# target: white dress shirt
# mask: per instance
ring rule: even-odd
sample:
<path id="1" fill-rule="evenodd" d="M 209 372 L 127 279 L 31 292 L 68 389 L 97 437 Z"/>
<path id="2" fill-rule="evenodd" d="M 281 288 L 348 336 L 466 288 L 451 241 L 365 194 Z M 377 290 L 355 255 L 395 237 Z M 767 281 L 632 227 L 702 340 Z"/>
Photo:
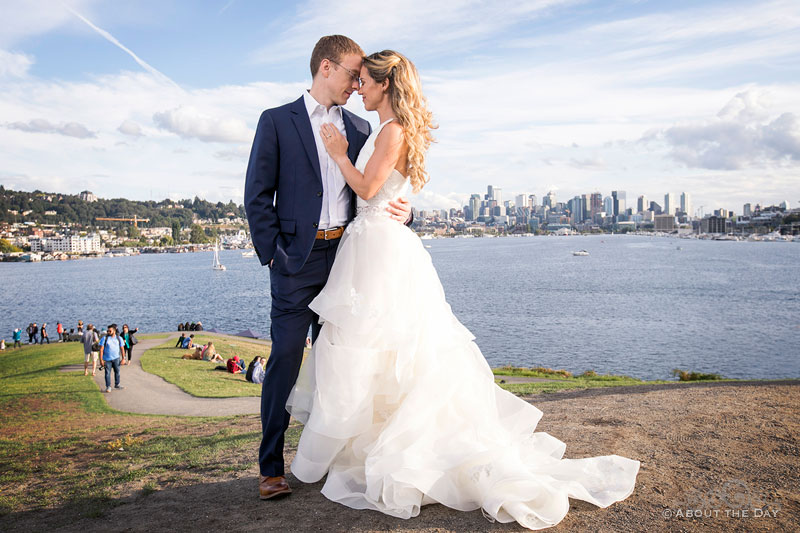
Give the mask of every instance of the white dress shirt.
<path id="1" fill-rule="evenodd" d="M 336 163 L 328 153 L 322 140 L 320 130 L 323 123 L 331 123 L 338 129 L 341 134 L 346 136 L 341 107 L 335 104 L 328 111 L 312 97 L 306 90 L 303 95 L 306 108 L 309 115 L 318 155 L 322 181 L 322 205 L 318 229 L 326 229 L 344 226 L 349 220 L 351 195 L 341 171 Z"/>

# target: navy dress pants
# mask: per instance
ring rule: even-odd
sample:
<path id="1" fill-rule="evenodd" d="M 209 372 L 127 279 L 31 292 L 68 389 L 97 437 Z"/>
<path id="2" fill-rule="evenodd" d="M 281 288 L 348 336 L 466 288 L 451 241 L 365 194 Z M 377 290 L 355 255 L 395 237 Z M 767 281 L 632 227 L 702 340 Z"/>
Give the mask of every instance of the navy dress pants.
<path id="1" fill-rule="evenodd" d="M 286 408 L 286 402 L 299 374 L 308 330 L 310 325 L 314 341 L 321 328 L 316 315 L 307 307 L 324 287 L 334 261 L 339 239 L 315 241 L 307 262 L 297 274 L 285 274 L 275 265 L 270 272 L 271 296 L 272 301 L 270 334 L 272 342 L 272 349 L 266 364 L 261 400 L 262 439 L 259 452 L 260 475 L 273 477 L 284 475 L 284 434 L 291 418 Z"/>

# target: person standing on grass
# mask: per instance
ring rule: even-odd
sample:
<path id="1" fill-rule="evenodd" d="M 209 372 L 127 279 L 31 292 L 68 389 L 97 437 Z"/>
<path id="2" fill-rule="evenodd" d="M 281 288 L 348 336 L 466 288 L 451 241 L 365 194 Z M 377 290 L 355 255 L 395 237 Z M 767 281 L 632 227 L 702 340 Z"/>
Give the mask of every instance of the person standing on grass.
<path id="1" fill-rule="evenodd" d="M 111 372 L 113 368 L 115 376 L 115 389 L 125 389 L 120 383 L 120 360 L 125 357 L 124 342 L 117 334 L 116 325 L 110 325 L 107 329 L 106 336 L 100 340 L 100 356 L 103 361 L 105 370 L 105 382 L 106 386 L 105 393 L 111 393 Z"/>
<path id="2" fill-rule="evenodd" d="M 84 375 L 88 375 L 88 368 L 90 357 L 92 361 L 92 376 L 96 376 L 96 368 L 99 356 L 99 337 L 92 324 L 88 324 L 86 332 L 82 334 L 81 340 L 84 346 L 85 360 L 85 364 Z"/>
<path id="3" fill-rule="evenodd" d="M 39 329 L 37 323 L 32 323 L 31 327 L 30 325 L 29 342 L 31 344 L 37 344 L 39 341 L 38 337 Z"/>
<path id="4" fill-rule="evenodd" d="M 46 329 L 47 324 L 43 322 L 41 329 L 41 337 L 39 343 L 40 345 L 44 343 L 45 339 L 49 345 L 50 344 L 48 335 Z"/>
<path id="5" fill-rule="evenodd" d="M 65 340 L 64 337 L 64 329 L 62 324 L 63 323 L 57 322 L 57 328 L 58 342 L 62 342 Z"/>
<path id="6" fill-rule="evenodd" d="M 22 332 L 20 328 L 16 328 L 13 332 L 13 335 L 12 335 L 14 343 L 14 348 L 20 347 L 20 349 L 22 345 L 21 340 Z"/>

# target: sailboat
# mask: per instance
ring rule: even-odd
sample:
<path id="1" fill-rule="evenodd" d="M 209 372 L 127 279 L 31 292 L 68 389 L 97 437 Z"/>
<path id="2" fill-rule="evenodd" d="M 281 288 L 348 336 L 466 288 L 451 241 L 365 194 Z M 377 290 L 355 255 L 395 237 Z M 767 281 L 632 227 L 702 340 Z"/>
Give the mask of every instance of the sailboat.
<path id="1" fill-rule="evenodd" d="M 212 265 L 213 270 L 222 271 L 226 270 L 226 267 L 220 263 L 219 258 L 219 243 L 218 239 L 215 243 L 214 249 L 213 266 Z"/>

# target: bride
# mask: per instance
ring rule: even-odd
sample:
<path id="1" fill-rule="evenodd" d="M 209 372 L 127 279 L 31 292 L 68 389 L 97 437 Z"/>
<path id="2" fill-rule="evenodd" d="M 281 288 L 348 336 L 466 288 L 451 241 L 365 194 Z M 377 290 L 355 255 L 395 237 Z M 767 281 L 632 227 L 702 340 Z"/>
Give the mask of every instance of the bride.
<path id="1" fill-rule="evenodd" d="M 380 126 L 371 134 L 353 167 L 347 157 L 347 140 L 328 123 L 320 131 L 327 150 L 339 166 L 348 184 L 358 194 L 357 215 L 345 231 L 327 285 L 309 306 L 319 316 L 323 326 L 288 401 L 287 410 L 305 425 L 291 469 L 300 481 L 315 482 L 328 475 L 322 491 L 327 498 L 356 509 L 371 509 L 402 518 L 417 516 L 421 506 L 436 502 L 461 511 L 481 509 L 487 517 L 536 529 L 556 525 L 567 514 L 570 497 L 605 507 L 628 497 L 633 491 L 640 462 L 615 455 L 580 459 L 562 459 L 566 444 L 544 432 L 533 432 L 543 412 L 495 385 L 493 374 L 470 333 L 453 315 L 427 251 L 413 231 L 391 219 L 385 209 L 389 201 L 406 194 L 410 186 L 416 193 L 426 184 L 425 153 L 432 140 L 432 123 L 415 66 L 401 54 L 388 50 L 365 57 L 358 85 L 366 110 L 379 113 Z"/>

